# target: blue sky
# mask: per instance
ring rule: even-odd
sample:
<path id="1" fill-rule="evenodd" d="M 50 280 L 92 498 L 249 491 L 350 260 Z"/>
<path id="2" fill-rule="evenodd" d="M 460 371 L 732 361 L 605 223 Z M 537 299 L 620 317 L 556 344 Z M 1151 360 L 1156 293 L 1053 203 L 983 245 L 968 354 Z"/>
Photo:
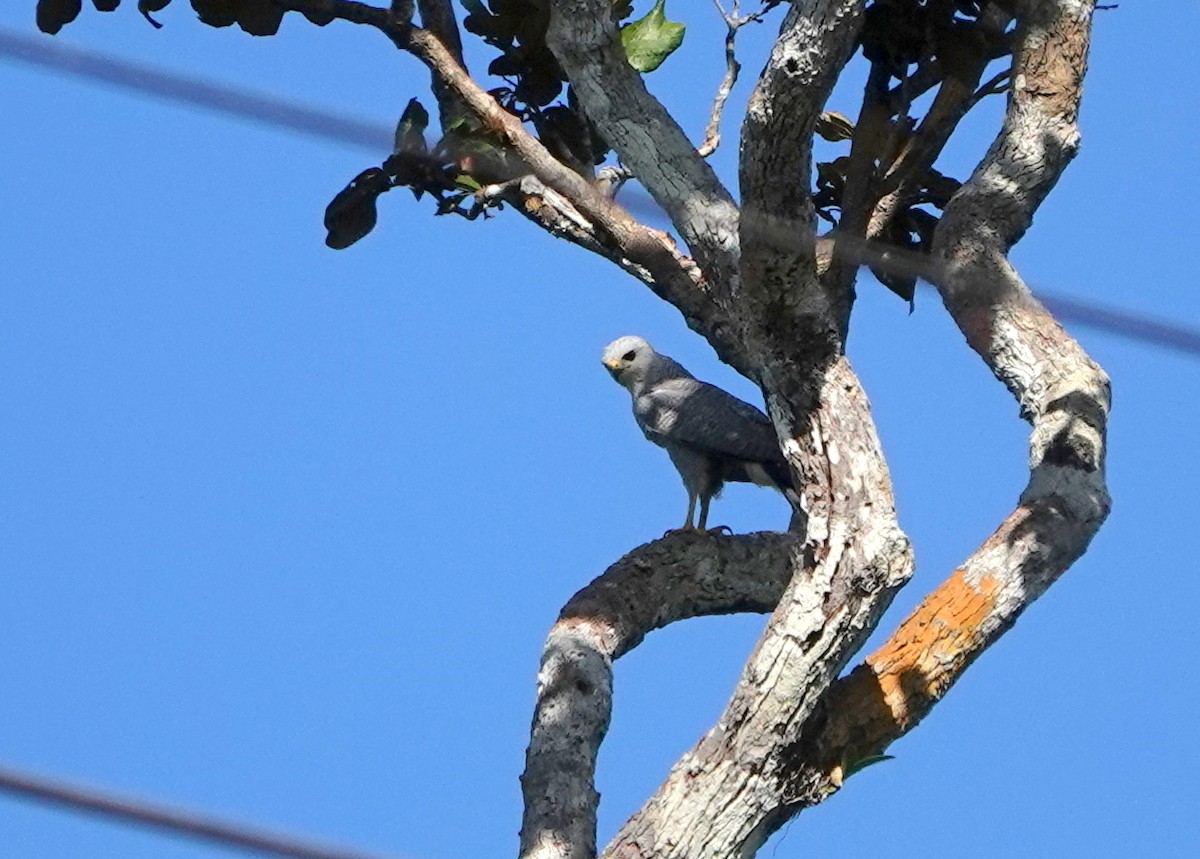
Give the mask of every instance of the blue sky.
<path id="1" fill-rule="evenodd" d="M 625 551 L 679 523 L 686 499 L 665 454 L 643 441 L 598 352 L 615 335 L 639 332 L 702 377 L 757 398 L 667 307 L 607 263 L 540 233 L 510 211 L 483 223 L 440 218 L 402 191 L 382 198 L 376 232 L 343 253 L 323 246 L 322 209 L 349 178 L 383 157 L 73 81 L 0 60 L 0 261 L 0 399 L 0 762 L 411 859 L 513 855 L 520 815 L 519 784 L 542 637 L 564 601 Z M 828 803 L 797 818 L 763 855 L 1198 856 L 1195 627 L 1200 588 L 1194 567 L 1200 362 L 1083 328 L 1075 333 L 1114 378 L 1110 471 L 1115 511 L 1086 556 L 981 659 L 921 727 Z M 1035 287 L 1200 326 L 1194 296 L 1195 100 L 1200 74 L 1183 41 L 1200 26 L 1200 6 L 1169 0 L 1100 13 L 1085 98 L 1083 148 L 1013 257 Z M 932 293 L 919 294 L 916 313 L 864 276 L 849 349 L 871 397 L 919 570 L 879 629 L 883 635 L 992 530 L 1024 486 L 1027 429 L 1010 397 L 966 347 Z M 89 8 L 58 39 L 388 124 L 428 78 L 375 32 L 339 23 L 320 30 L 294 15 L 271 40 L 203 27 L 179 0 L 150 29 L 131 6 L 103 17 Z M 617 666 L 615 718 L 599 762 L 604 842 L 721 710 L 764 619 L 748 616 L 689 622 L 655 634 Z M 0 798 L 0 854 L 39 859 L 201 859 L 219 851 Z M 696 4 L 683 50 L 650 79 L 687 128 L 700 135 L 720 66 L 720 35 L 708 4 Z M 740 531 L 784 527 L 788 508 L 774 493 L 734 486 L 714 506 L 713 520 Z M 1002 101 L 991 100 L 941 166 L 961 178 L 989 141 Z M 0 8 L 0 25 L 33 34 L 33 1 Z M 747 38 L 745 94 L 769 33 Z M 715 163 L 732 182 L 736 118 Z M 829 106 L 854 114 L 857 83 L 847 82 Z"/>

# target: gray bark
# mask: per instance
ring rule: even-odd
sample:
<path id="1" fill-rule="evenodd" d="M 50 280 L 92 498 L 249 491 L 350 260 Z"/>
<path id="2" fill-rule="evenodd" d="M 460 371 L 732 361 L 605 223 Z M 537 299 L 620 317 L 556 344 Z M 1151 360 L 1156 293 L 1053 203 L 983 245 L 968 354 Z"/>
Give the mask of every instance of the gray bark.
<path id="1" fill-rule="evenodd" d="M 985 25 L 1002 29 L 1010 12 L 1019 21 L 1008 111 L 996 142 L 947 207 L 928 258 L 872 246 L 974 98 L 984 53 L 969 59 L 966 76 L 942 87 L 927 119 L 878 188 L 871 182 L 878 153 L 856 141 L 847 236 L 817 240 L 810 191 L 813 126 L 858 37 L 867 0 L 799 0 L 789 5 L 774 49 L 751 97 L 742 135 L 739 206 L 625 58 L 608 0 L 552 0 L 548 40 L 592 121 L 671 217 L 695 259 L 683 255 L 667 235 L 638 223 L 598 187 L 555 159 L 528 130 L 467 75 L 449 35 L 444 2 L 420 3 L 427 30 L 351 0 L 278 0 L 285 8 L 308 9 L 376 27 L 427 65 L 439 87 L 525 163 L 529 174 L 482 190 L 480 198 L 513 201 L 534 224 L 610 259 L 674 305 L 726 360 L 761 386 L 801 496 L 805 535 L 675 535 L 633 551 L 570 601 L 550 633 L 543 659 L 525 776 L 521 855 L 527 859 L 595 859 L 595 760 L 611 711 L 611 663 L 653 629 L 690 616 L 733 611 L 772 611 L 726 711 L 602 854 L 615 859 L 722 859 L 751 856 L 790 816 L 838 791 L 851 767 L 915 726 L 967 668 L 1086 548 L 1109 510 L 1104 472 L 1109 379 L 1031 294 L 1006 257 L 1079 146 L 1077 119 L 1094 3 L 1083 0 L 1019 0 L 985 10 Z M 843 353 L 853 296 L 853 261 L 906 265 L 934 282 L 965 339 L 1016 398 L 1031 425 L 1029 482 L 1017 506 L 983 545 L 942 583 L 877 651 L 840 681 L 836 679 L 912 572 L 912 552 L 896 520 L 891 484 L 864 392 Z M 863 115 L 885 128 L 899 97 L 880 76 Z M 929 89 L 937 79 L 926 70 L 912 88 Z"/>

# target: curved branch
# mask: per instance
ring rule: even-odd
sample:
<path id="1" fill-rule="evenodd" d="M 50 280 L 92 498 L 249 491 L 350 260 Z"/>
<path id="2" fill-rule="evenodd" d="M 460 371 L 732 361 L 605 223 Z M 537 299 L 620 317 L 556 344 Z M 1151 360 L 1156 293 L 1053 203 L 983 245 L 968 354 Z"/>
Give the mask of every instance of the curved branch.
<path id="1" fill-rule="evenodd" d="M 786 775 L 792 814 L 836 792 L 852 763 L 880 752 L 919 722 L 969 666 L 1086 550 L 1111 505 L 1104 478 L 1105 438 L 1110 399 L 1108 378 L 1028 291 L 1005 257 L 1066 165 L 1078 145 L 1077 113 L 1089 39 L 1091 3 L 1060 0 L 1038 5 L 1022 22 L 1013 91 L 1002 131 L 982 163 L 948 206 L 935 240 L 939 292 L 967 340 L 1016 397 L 1033 426 L 1030 445 L 1031 475 L 1017 508 L 960 568 L 924 601 L 879 650 L 828 691 L 795 749 Z"/>
<path id="2" fill-rule="evenodd" d="M 681 254 L 668 234 L 641 224 L 597 187 L 560 162 L 511 114 L 467 74 L 451 49 L 434 33 L 397 20 L 384 9 L 352 0 L 272 0 L 285 9 L 311 13 L 371 26 L 385 34 L 396 46 L 415 55 L 454 97 L 477 119 L 483 130 L 517 153 L 539 182 L 565 199 L 590 223 L 590 233 L 614 250 L 606 256 L 627 261 L 651 287 L 654 293 L 679 309 L 689 326 L 705 335 L 724 360 L 745 373 L 749 365 L 740 343 L 720 313 L 699 266 Z"/>
<path id="3" fill-rule="evenodd" d="M 784 804 L 778 772 L 815 703 L 877 623 L 896 591 L 912 573 L 912 557 L 908 542 L 896 524 L 890 484 L 865 397 L 845 358 L 839 360 L 825 374 L 819 405 L 803 438 L 810 451 L 801 457 L 813 467 L 819 459 L 827 471 L 820 481 L 803 486 L 808 531 L 801 555 L 792 562 L 792 578 L 742 674 L 738 687 L 718 722 L 675 766 L 653 797 L 624 826 L 603 853 L 614 859 L 710 859 L 752 856 L 767 837 L 787 818 L 779 816 Z"/>
<path id="4" fill-rule="evenodd" d="M 648 632 L 689 617 L 773 609 L 787 585 L 799 540 L 792 534 L 765 533 L 731 537 L 677 532 L 630 552 L 570 600 L 547 638 L 538 680 L 538 697 L 522 783 L 525 805 L 520 855 L 528 859 L 594 859 L 597 795 L 594 789 L 595 757 L 611 716 L 611 662 L 636 646 Z"/>
<path id="5" fill-rule="evenodd" d="M 547 186 L 534 175 L 530 174 L 506 182 L 485 186 L 474 195 L 477 205 L 484 208 L 504 202 L 510 204 L 529 220 L 552 235 L 570 242 L 607 259 L 650 287 L 658 295 L 664 291 L 649 270 L 626 255 L 621 247 L 613 245 L 568 199 Z M 694 284 L 702 278 L 698 268 L 692 260 L 676 250 L 673 238 L 665 234 L 660 237 L 663 244 L 675 254 L 681 273 L 690 276 Z"/>

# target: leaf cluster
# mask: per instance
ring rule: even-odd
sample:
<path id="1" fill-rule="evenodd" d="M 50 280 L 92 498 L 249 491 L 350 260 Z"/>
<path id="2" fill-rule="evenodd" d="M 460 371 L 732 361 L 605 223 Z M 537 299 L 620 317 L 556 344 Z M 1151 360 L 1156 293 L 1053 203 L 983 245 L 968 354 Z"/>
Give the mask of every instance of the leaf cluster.
<path id="1" fill-rule="evenodd" d="M 271 0 L 190 0 L 192 8 L 202 22 L 214 27 L 227 27 L 236 24 L 246 33 L 256 36 L 270 36 L 278 32 L 284 13 L 284 9 Z M 56 34 L 81 13 L 82 0 L 38 0 L 36 11 L 37 26 L 43 33 Z M 161 26 L 151 15 L 166 8 L 172 0 L 138 0 L 137 8 L 155 28 Z M 91 0 L 98 12 L 113 12 L 120 6 L 121 0 Z M 323 26 L 333 21 L 333 17 L 316 13 L 304 12 L 305 17 L 318 26 Z"/>
<path id="2" fill-rule="evenodd" d="M 438 201 L 437 214 L 459 214 L 472 219 L 485 211 L 485 206 L 476 203 L 464 208 L 463 202 L 482 186 L 471 174 L 471 167 L 481 171 L 479 158 L 488 156 L 482 148 L 473 157 L 447 151 L 447 142 L 458 138 L 449 134 L 431 150 L 424 135 L 429 123 L 429 113 L 415 97 L 409 101 L 397 126 L 395 151 L 381 165 L 364 170 L 333 198 L 325 211 L 326 244 L 333 249 L 345 249 L 367 235 L 377 224 L 377 202 L 379 197 L 396 187 L 408 187 L 418 201 L 427 193 Z"/>
<path id="3" fill-rule="evenodd" d="M 816 133 L 829 142 L 851 141 L 869 157 L 868 193 L 856 196 L 874 207 L 883 197 L 897 192 L 902 195 L 873 237 L 889 245 L 915 252 L 928 252 L 941 212 L 961 183 L 933 169 L 934 146 L 924 165 L 911 154 L 927 146 L 921 136 L 929 132 L 909 114 L 913 99 L 934 86 L 954 78 L 974 86 L 987 63 L 1011 52 L 1009 33 L 983 21 L 987 0 L 876 0 L 867 7 L 859 46 L 873 70 L 864 103 L 886 108 L 886 119 L 861 128 L 840 113 L 824 112 L 816 123 Z M 816 188 L 812 199 L 818 215 L 832 225 L 840 225 L 854 162 L 849 154 L 816 164 Z M 910 273 L 871 269 L 879 281 L 906 300 L 912 301 L 917 279 Z M 964 113 L 979 99 L 967 88 L 959 109 Z"/>
<path id="4" fill-rule="evenodd" d="M 990 39 L 985 29 L 977 26 L 987 0 L 876 0 L 866 8 L 860 42 L 863 55 L 874 64 L 882 66 L 896 79 L 904 79 L 909 67 L 937 59 L 942 65 L 944 75 L 951 75 L 964 58 L 964 49 L 974 47 L 963 43 Z M 1001 56 L 1008 51 L 1007 39 L 991 39 L 995 42 L 993 56 Z"/>

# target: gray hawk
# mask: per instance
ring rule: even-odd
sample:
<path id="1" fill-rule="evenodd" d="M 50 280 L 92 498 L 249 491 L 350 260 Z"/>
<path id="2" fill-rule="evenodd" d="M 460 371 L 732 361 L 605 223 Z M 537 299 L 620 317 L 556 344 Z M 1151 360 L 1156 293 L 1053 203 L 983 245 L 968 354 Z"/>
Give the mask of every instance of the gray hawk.
<path id="1" fill-rule="evenodd" d="M 666 449 L 680 475 L 688 494 L 688 509 L 683 529 L 706 528 L 709 504 L 727 481 L 750 482 L 782 491 L 797 510 L 799 502 L 772 423 L 761 410 L 708 383 L 698 380 L 676 361 L 655 351 L 644 338 L 626 335 L 607 345 L 601 359 L 616 381 L 631 392 L 635 420 L 647 439 Z M 700 503 L 698 525 L 692 526 L 697 499 Z"/>

